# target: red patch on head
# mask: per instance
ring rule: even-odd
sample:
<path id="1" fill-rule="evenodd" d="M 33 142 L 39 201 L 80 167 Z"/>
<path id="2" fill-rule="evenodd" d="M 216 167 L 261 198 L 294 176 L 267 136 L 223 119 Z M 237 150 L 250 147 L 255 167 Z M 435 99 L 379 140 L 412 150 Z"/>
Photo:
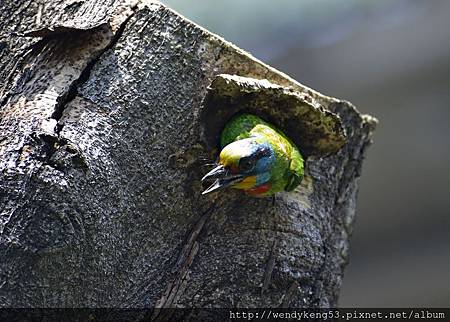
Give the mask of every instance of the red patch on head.
<path id="1" fill-rule="evenodd" d="M 258 196 L 265 193 L 270 190 L 270 189 L 272 185 L 271 183 L 268 183 L 264 184 L 255 188 L 245 190 L 245 193 L 252 196 Z"/>

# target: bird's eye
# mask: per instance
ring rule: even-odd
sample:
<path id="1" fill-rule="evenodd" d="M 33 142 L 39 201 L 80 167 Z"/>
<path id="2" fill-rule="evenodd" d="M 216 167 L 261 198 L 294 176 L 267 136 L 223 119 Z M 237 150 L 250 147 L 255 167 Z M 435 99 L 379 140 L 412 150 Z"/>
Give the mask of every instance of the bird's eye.
<path id="1" fill-rule="evenodd" d="M 255 164 L 255 160 L 250 158 L 242 158 L 239 163 L 239 167 L 241 172 L 248 172 L 252 170 L 254 168 Z"/>

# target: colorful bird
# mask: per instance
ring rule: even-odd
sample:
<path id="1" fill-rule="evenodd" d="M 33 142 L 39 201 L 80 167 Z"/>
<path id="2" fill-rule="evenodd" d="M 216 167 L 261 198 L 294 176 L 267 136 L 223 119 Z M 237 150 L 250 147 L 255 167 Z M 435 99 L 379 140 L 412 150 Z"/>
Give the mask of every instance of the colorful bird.
<path id="1" fill-rule="evenodd" d="M 227 187 L 245 190 L 247 194 L 258 197 L 269 196 L 281 191 L 293 191 L 300 183 L 304 174 L 304 163 L 303 158 L 295 144 L 284 134 L 279 130 L 259 117 L 251 114 L 241 114 L 231 119 L 225 126 L 221 134 L 221 150 L 217 166 L 203 177 L 201 181 L 210 180 L 215 180 L 212 185 L 202 193 L 206 194 Z"/>

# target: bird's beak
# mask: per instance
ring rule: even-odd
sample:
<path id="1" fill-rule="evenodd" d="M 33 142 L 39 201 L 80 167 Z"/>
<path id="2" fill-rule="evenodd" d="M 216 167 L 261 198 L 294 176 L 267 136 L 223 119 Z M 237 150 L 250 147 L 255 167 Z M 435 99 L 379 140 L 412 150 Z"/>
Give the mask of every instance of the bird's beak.
<path id="1" fill-rule="evenodd" d="M 223 165 L 219 165 L 213 169 L 204 176 L 201 180 L 202 182 L 209 180 L 215 180 L 211 186 L 201 193 L 206 194 L 223 188 L 228 187 L 245 179 L 243 175 L 235 175 L 229 174 L 229 172 Z"/>

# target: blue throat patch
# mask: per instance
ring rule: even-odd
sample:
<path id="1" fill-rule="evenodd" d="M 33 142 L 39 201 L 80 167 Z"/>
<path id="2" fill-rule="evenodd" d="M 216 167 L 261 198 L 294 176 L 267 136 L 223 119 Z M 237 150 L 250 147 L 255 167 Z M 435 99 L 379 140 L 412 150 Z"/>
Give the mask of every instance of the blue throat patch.
<path id="1" fill-rule="evenodd" d="M 254 169 L 254 173 L 256 174 L 256 186 L 260 186 L 270 180 L 271 176 L 270 172 L 272 165 L 275 161 L 275 156 L 274 152 L 272 148 L 269 144 L 264 144 L 258 148 L 262 149 L 260 150 L 265 150 L 265 156 L 261 157 L 257 162 Z"/>

